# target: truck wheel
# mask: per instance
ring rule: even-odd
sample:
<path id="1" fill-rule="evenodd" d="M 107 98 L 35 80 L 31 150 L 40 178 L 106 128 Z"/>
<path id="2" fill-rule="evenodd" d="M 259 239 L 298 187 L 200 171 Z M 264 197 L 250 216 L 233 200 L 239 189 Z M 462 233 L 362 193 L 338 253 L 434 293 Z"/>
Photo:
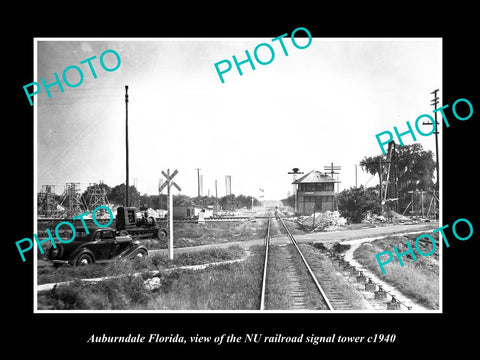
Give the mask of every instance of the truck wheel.
<path id="1" fill-rule="evenodd" d="M 148 255 L 148 254 L 147 250 L 143 249 L 140 249 L 136 252 L 135 257 L 138 258 L 142 258 Z"/>
<path id="2" fill-rule="evenodd" d="M 168 235 L 166 230 L 164 229 L 158 229 L 157 236 L 157 237 L 159 240 L 163 240 L 167 238 Z"/>
<path id="3" fill-rule="evenodd" d="M 82 254 L 77 258 L 76 265 L 85 266 L 83 265 L 88 265 L 93 263 L 93 258 L 90 254 L 86 253 L 85 253 L 83 254 Z"/>

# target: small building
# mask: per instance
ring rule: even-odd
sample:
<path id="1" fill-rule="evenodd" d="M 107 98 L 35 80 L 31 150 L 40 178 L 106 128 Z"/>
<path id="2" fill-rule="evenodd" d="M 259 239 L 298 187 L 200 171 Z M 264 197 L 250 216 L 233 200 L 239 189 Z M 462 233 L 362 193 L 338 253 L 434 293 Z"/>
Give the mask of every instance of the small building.
<path id="1" fill-rule="evenodd" d="M 296 190 L 296 212 L 300 215 L 310 215 L 316 212 L 323 212 L 328 210 L 333 211 L 335 210 L 335 203 L 334 192 L 335 183 L 339 183 L 340 181 L 326 174 L 316 170 L 311 171 L 293 182 L 297 187 Z"/>
<path id="2" fill-rule="evenodd" d="M 208 218 L 213 217 L 213 209 L 210 207 L 203 207 L 195 205 L 177 205 L 179 206 L 174 206 L 173 211 L 173 218 L 175 219 L 179 219 L 198 218 L 199 214 L 202 209 L 204 210 L 204 218 Z"/>
<path id="3" fill-rule="evenodd" d="M 192 205 L 175 205 L 173 208 L 173 218 L 176 219 L 193 218 L 195 215 L 195 207 Z"/>

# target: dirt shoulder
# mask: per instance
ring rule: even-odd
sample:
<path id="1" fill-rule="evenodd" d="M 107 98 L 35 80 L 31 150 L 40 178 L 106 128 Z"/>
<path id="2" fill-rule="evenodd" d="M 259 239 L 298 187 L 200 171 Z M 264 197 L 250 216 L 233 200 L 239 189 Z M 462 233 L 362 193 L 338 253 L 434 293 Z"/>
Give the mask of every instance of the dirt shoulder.
<path id="1" fill-rule="evenodd" d="M 298 242 L 347 242 L 360 239 L 412 232 L 423 232 L 428 233 L 439 227 L 438 222 L 427 222 L 429 223 L 407 224 L 399 224 L 387 226 L 366 228 L 351 230 L 341 230 L 329 232 L 319 232 L 308 234 L 294 235 Z M 199 251 L 212 248 L 225 248 L 233 245 L 237 245 L 243 248 L 247 248 L 254 245 L 259 245 L 263 244 L 264 238 L 249 240 L 229 242 L 178 248 L 174 248 L 175 253 L 179 253 L 193 251 Z M 275 244 L 289 243 L 289 238 L 285 235 L 271 237 L 271 242 Z M 151 254 L 161 253 L 168 254 L 168 249 L 152 249 L 148 251 Z"/>

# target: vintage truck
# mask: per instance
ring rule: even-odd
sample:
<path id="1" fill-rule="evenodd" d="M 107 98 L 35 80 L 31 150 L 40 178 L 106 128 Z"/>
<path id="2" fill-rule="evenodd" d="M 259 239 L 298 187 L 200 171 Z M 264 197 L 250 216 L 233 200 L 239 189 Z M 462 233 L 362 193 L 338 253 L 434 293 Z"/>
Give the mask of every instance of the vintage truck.
<path id="1" fill-rule="evenodd" d="M 167 238 L 168 234 L 166 228 L 161 226 L 156 220 L 145 212 L 141 218 L 137 218 L 136 209 L 135 207 L 117 207 L 116 224 L 116 230 L 123 235 L 127 234 L 135 238 L 148 238 L 152 237 L 161 240 Z"/>

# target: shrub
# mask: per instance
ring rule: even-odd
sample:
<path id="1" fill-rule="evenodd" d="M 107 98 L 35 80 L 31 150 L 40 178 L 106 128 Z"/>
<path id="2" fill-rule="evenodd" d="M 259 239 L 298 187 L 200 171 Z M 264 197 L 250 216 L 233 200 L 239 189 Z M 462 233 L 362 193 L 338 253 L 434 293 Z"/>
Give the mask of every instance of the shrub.
<path id="1" fill-rule="evenodd" d="M 338 196 L 338 208 L 341 215 L 353 223 L 360 223 L 368 212 L 369 211 L 376 214 L 380 214 L 381 210 L 381 205 L 377 195 L 372 188 L 365 188 L 362 186 L 357 188 L 352 188 L 342 191 Z"/>

